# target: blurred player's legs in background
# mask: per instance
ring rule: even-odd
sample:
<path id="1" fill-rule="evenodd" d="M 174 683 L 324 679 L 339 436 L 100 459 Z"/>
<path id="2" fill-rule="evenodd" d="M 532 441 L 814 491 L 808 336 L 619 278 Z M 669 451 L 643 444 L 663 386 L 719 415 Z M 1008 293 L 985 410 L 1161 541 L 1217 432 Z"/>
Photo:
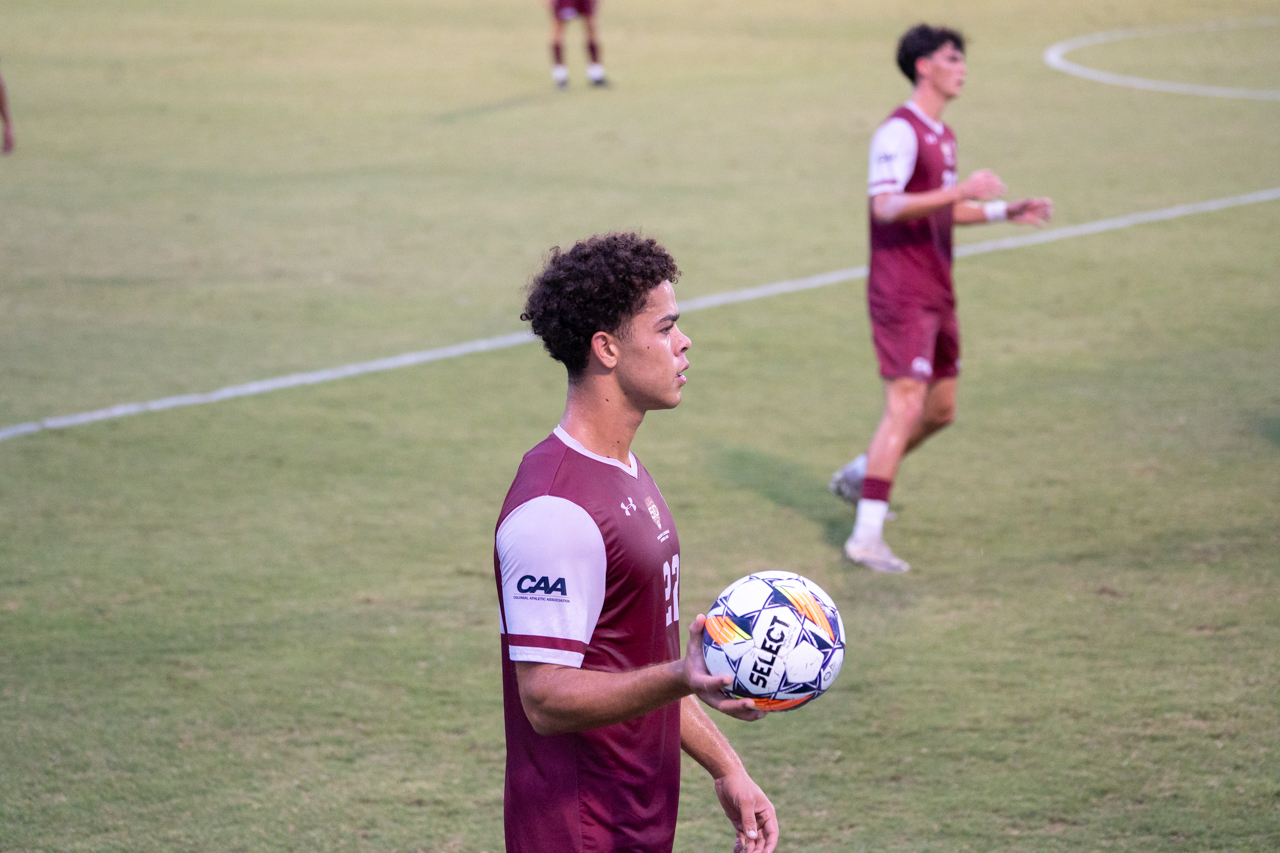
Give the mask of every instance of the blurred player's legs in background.
<path id="1" fill-rule="evenodd" d="M 551 38 L 551 48 L 553 64 L 552 77 L 556 85 L 562 89 L 567 87 L 569 78 L 568 71 L 563 59 L 563 38 L 565 23 L 580 16 L 584 19 L 586 46 L 589 61 L 587 77 L 594 86 L 608 86 L 605 70 L 600 60 L 600 53 L 595 16 L 595 0 L 550 0 L 549 4 L 553 18 Z"/>
<path id="2" fill-rule="evenodd" d="M 886 408 L 866 455 L 847 465 L 833 477 L 832 490 L 846 499 L 858 502 L 854 531 L 844 547 L 850 558 L 880 571 L 899 573 L 907 570 L 909 565 L 893 555 L 883 541 L 883 526 L 887 515 L 890 491 L 903 457 L 954 420 L 957 380 L 953 376 L 928 383 L 914 378 L 904 377 L 885 381 Z M 863 475 L 855 493 L 852 481 L 855 471 Z"/>
<path id="3" fill-rule="evenodd" d="M 563 42 L 564 22 L 556 13 L 553 3 L 553 18 L 551 40 L 551 47 L 553 64 L 552 73 L 553 82 L 561 89 L 567 87 L 569 78 L 568 70 L 563 61 Z"/>
<path id="4" fill-rule="evenodd" d="M 586 46 L 589 62 L 587 72 L 588 78 L 594 86 L 607 86 L 607 81 L 604 68 L 600 60 L 600 54 L 594 11 L 584 16 L 584 21 L 586 32 Z"/>
<path id="5" fill-rule="evenodd" d="M 7 94 L 2 76 L 0 79 L 0 153 L 8 155 L 13 149 L 15 143 L 11 120 L 8 107 Z"/>

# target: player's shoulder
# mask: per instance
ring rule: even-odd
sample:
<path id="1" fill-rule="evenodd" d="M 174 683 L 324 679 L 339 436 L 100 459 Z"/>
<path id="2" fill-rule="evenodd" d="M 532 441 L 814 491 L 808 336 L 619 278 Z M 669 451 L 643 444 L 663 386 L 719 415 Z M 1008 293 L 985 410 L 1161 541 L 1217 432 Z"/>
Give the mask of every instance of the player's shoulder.
<path id="1" fill-rule="evenodd" d="M 891 111 L 885 120 L 885 124 L 894 119 L 901 119 L 910 123 L 915 116 L 911 108 L 906 102 L 898 105 L 895 109 Z"/>
<path id="2" fill-rule="evenodd" d="M 549 483 L 563 464 L 568 448 L 552 434 L 524 454 L 516 476 L 516 483 L 527 481 L 544 481 Z"/>
<path id="3" fill-rule="evenodd" d="M 888 114 L 879 127 L 897 127 L 904 130 L 909 129 L 914 133 L 923 127 L 927 127 L 929 123 L 923 120 L 910 101 L 898 106 Z"/>
<path id="4" fill-rule="evenodd" d="M 537 496 L 547 494 L 551 491 L 563 461 L 567 448 L 552 434 L 525 453 L 509 488 L 500 517 L 500 521 L 514 508 Z"/>
<path id="5" fill-rule="evenodd" d="M 648 475 L 633 454 L 628 464 L 592 453 L 561 428 L 557 427 L 553 434 L 525 454 L 507 502 L 508 509 L 534 496 L 545 494 L 559 496 L 579 504 L 591 512 L 610 503 L 619 489 L 625 490 L 637 482 L 649 479 Z"/>
<path id="6" fill-rule="evenodd" d="M 877 128 L 872 138 L 871 148 L 873 153 L 873 160 L 877 152 L 882 155 L 904 153 L 912 151 L 918 146 L 918 133 L 916 127 L 904 117 L 893 115 Z"/>
<path id="7" fill-rule="evenodd" d="M 876 133 L 915 133 L 915 123 L 913 113 L 904 105 L 898 107 L 885 117 L 877 129 Z"/>
<path id="8" fill-rule="evenodd" d="M 534 467 L 563 459 L 568 448 L 553 432 L 524 454 L 521 467 Z"/>

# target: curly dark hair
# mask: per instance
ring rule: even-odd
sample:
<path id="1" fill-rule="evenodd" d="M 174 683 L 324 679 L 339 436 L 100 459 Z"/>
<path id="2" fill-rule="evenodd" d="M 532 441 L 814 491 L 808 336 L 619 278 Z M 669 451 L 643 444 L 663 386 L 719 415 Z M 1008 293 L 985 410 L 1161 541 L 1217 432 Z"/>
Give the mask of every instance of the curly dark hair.
<path id="1" fill-rule="evenodd" d="M 927 57 L 948 43 L 953 44 L 961 53 L 965 53 L 965 40 L 963 35 L 958 31 L 945 27 L 936 28 L 922 23 L 904 33 L 899 42 L 897 56 L 897 65 L 913 84 L 917 82 L 916 61 L 921 58 Z"/>
<path id="2" fill-rule="evenodd" d="M 533 279 L 527 288 L 527 301 L 520 319 L 531 323 L 533 333 L 541 339 L 547 352 L 567 368 L 571 381 L 580 377 L 587 367 L 592 337 L 599 331 L 616 335 L 631 318 L 644 309 L 650 291 L 665 281 L 675 282 L 681 274 L 674 259 L 655 239 L 641 237 L 634 233 L 609 233 L 578 242 L 566 252 L 555 246 L 543 271 Z"/>

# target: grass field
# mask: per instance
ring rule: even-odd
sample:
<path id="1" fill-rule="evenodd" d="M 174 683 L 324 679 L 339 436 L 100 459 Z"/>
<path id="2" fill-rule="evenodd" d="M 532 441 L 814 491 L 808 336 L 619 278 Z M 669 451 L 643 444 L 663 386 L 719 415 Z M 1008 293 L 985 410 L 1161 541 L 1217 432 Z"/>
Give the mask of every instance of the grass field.
<path id="1" fill-rule="evenodd" d="M 561 94 L 548 81 L 544 14 L 536 2 L 0 0 L 0 67 L 9 86 L 19 149 L 0 163 L 0 426 L 519 331 L 520 289 L 548 249 L 603 229 L 640 228 L 666 242 L 685 272 L 676 292 L 686 299 L 865 263 L 865 150 L 872 129 L 908 92 L 890 61 L 895 36 L 920 19 L 953 21 L 970 35 L 968 90 L 946 115 L 960 138 L 961 168 L 996 167 L 1015 195 L 1051 194 L 1066 225 L 1280 186 L 1280 104 L 1141 92 L 1069 77 L 1040 62 L 1046 46 L 1100 30 L 1275 16 L 1274 1 L 892 2 L 606 0 L 601 19 L 612 90 L 586 89 L 577 29 L 568 48 L 575 86 Z M 877 576 L 840 560 L 851 512 L 825 492 L 827 474 L 864 446 L 880 412 L 860 282 L 687 314 L 693 366 L 681 408 L 651 416 L 635 447 L 675 511 L 683 545 L 684 611 L 698 613 L 728 581 L 757 568 L 799 570 L 832 592 L 850 629 L 851 655 L 832 693 L 802 711 L 724 728 L 780 811 L 784 851 L 1275 851 L 1280 845 L 1280 201 L 968 258 L 956 264 L 966 353 L 958 423 L 904 466 L 889 540 L 914 566 L 906 577 Z M 563 405 L 563 372 L 532 345 L 312 387 L 13 438 L 0 444 L 0 851 L 339 850 L 500 851 L 503 748 L 491 529 L 521 454 L 550 431 Z M 1222 86 L 1280 89 L 1280 26 L 1117 42 L 1072 52 L 1071 61 L 1128 75 Z M 676 848 L 729 851 L 733 840 L 701 769 L 688 763 Z M 1018 233 L 1001 225 L 961 233 L 962 244 Z"/>

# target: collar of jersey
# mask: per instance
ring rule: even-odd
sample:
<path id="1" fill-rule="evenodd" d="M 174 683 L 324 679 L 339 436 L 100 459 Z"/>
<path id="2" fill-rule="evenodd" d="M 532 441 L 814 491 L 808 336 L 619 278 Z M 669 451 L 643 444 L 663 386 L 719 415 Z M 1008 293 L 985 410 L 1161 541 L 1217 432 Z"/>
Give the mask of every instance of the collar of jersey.
<path id="1" fill-rule="evenodd" d="M 569 448 L 589 458 L 615 467 L 638 479 L 638 463 L 633 453 L 629 452 L 630 465 L 626 465 L 618 460 L 608 457 L 598 455 L 588 450 L 579 442 L 571 436 L 557 424 L 554 430 L 554 435 L 562 441 Z"/>
<path id="2" fill-rule="evenodd" d="M 907 101 L 905 106 L 924 122 L 935 134 L 941 135 L 945 129 L 944 124 L 930 117 L 912 101 Z"/>

